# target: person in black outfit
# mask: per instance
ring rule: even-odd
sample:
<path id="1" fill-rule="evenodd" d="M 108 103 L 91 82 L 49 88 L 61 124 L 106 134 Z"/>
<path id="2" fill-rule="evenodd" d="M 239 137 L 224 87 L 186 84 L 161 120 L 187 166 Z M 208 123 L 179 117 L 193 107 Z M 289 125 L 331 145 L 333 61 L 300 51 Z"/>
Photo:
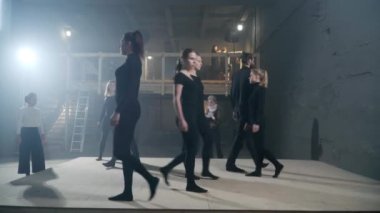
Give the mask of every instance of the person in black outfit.
<path id="1" fill-rule="evenodd" d="M 99 148 L 99 154 L 97 159 L 96 160 L 98 161 L 102 160 L 102 156 L 105 148 L 105 144 L 108 136 L 109 131 L 113 128 L 110 124 L 109 119 L 116 107 L 115 94 L 115 81 L 108 81 L 104 95 L 105 97 L 104 102 L 100 116 L 99 120 L 97 124 L 102 130 L 101 138 Z"/>
<path id="2" fill-rule="evenodd" d="M 274 179 L 278 177 L 284 166 L 277 160 L 271 152 L 264 148 L 265 136 L 265 121 L 264 112 L 265 96 L 266 90 L 268 83 L 267 71 L 260 69 L 254 69 L 250 74 L 249 82 L 253 85 L 252 88 L 251 93 L 248 99 L 248 110 L 249 118 L 245 126 L 245 128 L 253 139 L 255 147 L 257 151 L 256 167 L 255 171 L 245 175 L 248 176 L 254 176 L 261 177 L 262 164 L 263 158 L 266 157 L 275 167 L 275 174 L 273 175 Z"/>
<path id="3" fill-rule="evenodd" d="M 244 126 L 247 121 L 248 117 L 247 113 L 247 102 L 250 92 L 251 88 L 249 84 L 249 79 L 250 71 L 254 64 L 253 58 L 252 54 L 248 53 L 243 53 L 241 58 L 242 58 L 243 67 L 238 71 L 234 73 L 232 78 L 231 93 L 231 100 L 233 112 L 233 118 L 239 122 L 238 131 L 231 151 L 226 164 L 226 170 L 232 172 L 246 173 L 243 169 L 237 167 L 235 163 L 239 153 L 243 146 L 243 140 L 245 139 L 249 151 L 253 159 L 254 153 L 253 147 L 250 141 L 246 131 L 244 131 Z"/>
<path id="4" fill-rule="evenodd" d="M 212 140 L 216 147 L 216 151 L 218 159 L 219 158 L 223 158 L 223 156 L 221 146 L 221 139 L 219 127 L 220 121 L 220 117 L 219 106 L 218 106 L 216 97 L 212 95 L 210 95 L 209 97 L 208 95 L 207 106 L 205 114 L 205 115 L 207 119 L 211 133 Z M 211 157 L 213 154 L 213 149 L 211 149 Z"/>
<path id="5" fill-rule="evenodd" d="M 19 160 L 18 173 L 28 176 L 30 175 L 30 157 L 32 162 L 32 172 L 35 173 L 40 171 L 45 170 L 45 161 L 43 149 L 42 145 L 46 143 L 44 129 L 42 123 L 41 114 L 39 109 L 35 107 L 37 100 L 37 95 L 34 93 L 30 93 L 25 97 L 25 101 L 27 104 L 27 106 L 21 108 L 18 121 L 17 134 L 17 142 L 19 145 Z"/>
<path id="6" fill-rule="evenodd" d="M 140 104 L 138 100 L 138 95 L 140 84 L 140 78 L 142 73 L 143 43 L 143 39 L 141 34 L 139 31 L 124 33 L 121 44 L 121 53 L 128 56 L 126 62 L 115 71 L 116 81 L 116 101 L 117 105 L 110 122 L 115 126 L 114 135 L 114 146 L 113 153 L 116 158 L 122 160 L 124 180 L 124 191 L 120 194 L 109 198 L 109 200 L 118 201 L 133 201 L 132 186 L 132 179 L 133 171 L 138 172 L 148 182 L 150 190 L 149 201 L 154 197 L 159 181 L 157 177 L 152 176 L 136 157 L 132 156 L 130 151 L 132 140 L 133 142 L 135 128 L 140 116 Z"/>
<path id="7" fill-rule="evenodd" d="M 112 80 L 111 80 L 106 84 L 106 89 L 104 94 L 105 98 L 103 106 L 98 124 L 98 126 L 101 126 L 102 130 L 102 135 L 100 143 L 100 147 L 99 156 L 96 160 L 102 160 L 102 156 L 105 148 L 105 144 L 108 136 L 109 131 L 112 129 L 109 119 L 112 114 L 116 108 L 115 92 L 116 88 L 116 82 Z M 139 154 L 135 140 L 133 140 L 131 146 L 131 150 L 134 155 L 138 158 L 139 158 Z M 116 159 L 114 155 L 113 155 L 111 159 L 107 162 L 106 162 L 102 164 L 106 167 L 114 167 L 115 165 Z"/>
<path id="8" fill-rule="evenodd" d="M 180 61 L 177 66 L 176 71 L 176 75 L 174 76 L 175 92 L 173 101 L 177 116 L 177 123 L 182 135 L 184 144 L 183 147 L 183 152 L 175 158 L 168 164 L 160 169 L 160 170 L 164 177 L 166 185 L 169 185 L 168 179 L 168 175 L 171 170 L 182 162 L 184 162 L 186 172 L 187 184 L 186 191 L 189 191 L 199 193 L 204 193 L 208 191 L 200 187 L 195 183 L 196 176 L 194 174 L 195 160 L 195 156 L 197 152 L 199 135 L 200 133 L 204 141 L 204 145 L 202 155 L 203 165 L 202 176 L 214 179 L 218 178 L 209 171 L 210 153 L 210 146 L 212 146 L 212 141 L 207 122 L 204 115 L 203 104 L 203 85 L 199 77 L 196 76 L 196 68 L 200 66 L 197 61 L 197 55 L 195 51 L 188 48 L 183 51 Z"/>
<path id="9" fill-rule="evenodd" d="M 201 56 L 196 52 L 195 68 L 195 72 L 192 72 L 192 76 L 194 80 L 198 85 L 199 91 L 199 97 L 197 105 L 199 106 L 199 110 L 197 116 L 197 122 L 198 130 L 203 141 L 202 156 L 202 171 L 201 176 L 210 178 L 214 180 L 218 179 L 218 177 L 214 175 L 209 171 L 209 167 L 212 150 L 213 142 L 214 144 L 213 137 L 213 133 L 209 125 L 209 123 L 204 113 L 204 104 L 203 100 L 204 94 L 204 87 L 200 77 L 197 76 L 197 71 L 200 71 L 203 65 Z"/>

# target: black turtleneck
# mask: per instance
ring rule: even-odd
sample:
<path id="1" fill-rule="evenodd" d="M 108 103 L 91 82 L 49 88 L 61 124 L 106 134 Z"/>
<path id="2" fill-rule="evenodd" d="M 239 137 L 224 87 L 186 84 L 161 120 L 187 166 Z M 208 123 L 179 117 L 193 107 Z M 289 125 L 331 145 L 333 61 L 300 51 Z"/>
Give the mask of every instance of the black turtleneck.
<path id="1" fill-rule="evenodd" d="M 138 94 L 140 85 L 140 79 L 142 72 L 142 65 L 140 57 L 137 54 L 133 53 L 128 55 L 125 63 L 117 69 L 115 73 L 116 79 L 116 100 L 117 106 L 115 111 L 118 112 L 130 109 L 134 109 L 139 106 L 138 98 Z"/>

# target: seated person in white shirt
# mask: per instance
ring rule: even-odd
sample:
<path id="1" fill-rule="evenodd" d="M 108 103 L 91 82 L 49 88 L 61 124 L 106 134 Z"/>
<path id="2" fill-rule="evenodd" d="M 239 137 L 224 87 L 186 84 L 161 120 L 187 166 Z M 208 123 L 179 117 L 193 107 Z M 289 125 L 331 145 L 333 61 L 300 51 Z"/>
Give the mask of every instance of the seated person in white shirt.
<path id="1" fill-rule="evenodd" d="M 42 123 L 41 114 L 39 109 L 35 107 L 37 100 L 37 95 L 34 93 L 29 93 L 25 98 L 26 105 L 20 109 L 17 132 L 17 141 L 19 145 L 19 162 L 18 173 L 21 174 L 30 175 L 30 157 L 32 162 L 32 172 L 35 173 L 40 171 L 45 170 L 45 162 L 43 148 L 42 144 L 45 144 L 45 138 L 44 129 Z"/>

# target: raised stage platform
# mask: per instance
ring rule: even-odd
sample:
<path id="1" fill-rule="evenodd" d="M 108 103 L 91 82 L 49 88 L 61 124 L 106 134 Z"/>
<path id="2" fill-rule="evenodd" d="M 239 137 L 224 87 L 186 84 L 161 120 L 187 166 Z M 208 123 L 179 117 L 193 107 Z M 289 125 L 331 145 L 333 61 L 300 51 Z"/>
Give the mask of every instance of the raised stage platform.
<path id="1" fill-rule="evenodd" d="M 152 173 L 161 179 L 156 197 L 151 202 L 147 201 L 149 194 L 146 182 L 135 172 L 134 177 L 134 202 L 116 202 L 108 201 L 108 197 L 120 193 L 123 186 L 122 174 L 120 162 L 114 169 L 107 169 L 98 161 L 90 157 L 82 157 L 58 164 L 42 172 L 0 184 L 0 212 L 115 212 L 123 212 L 127 209 L 131 209 L 141 212 L 182 212 L 195 211 L 202 212 L 212 210 L 228 210 L 234 213 L 238 210 L 263 211 L 380 211 L 380 182 L 316 161 L 296 160 L 280 160 L 286 166 L 278 179 L 272 179 L 273 167 L 269 166 L 265 169 L 261 178 L 253 177 L 247 177 L 241 174 L 225 172 L 225 159 L 212 159 L 211 164 L 211 171 L 221 178 L 218 180 L 201 179 L 198 184 L 208 189 L 209 193 L 201 194 L 185 192 L 184 166 L 180 165 L 170 176 L 171 187 L 165 185 L 158 168 L 171 160 L 167 158 L 142 158 L 142 161 Z M 236 161 L 241 168 L 252 171 L 252 160 L 245 159 Z M 201 160 L 197 158 L 196 171 L 201 170 Z"/>

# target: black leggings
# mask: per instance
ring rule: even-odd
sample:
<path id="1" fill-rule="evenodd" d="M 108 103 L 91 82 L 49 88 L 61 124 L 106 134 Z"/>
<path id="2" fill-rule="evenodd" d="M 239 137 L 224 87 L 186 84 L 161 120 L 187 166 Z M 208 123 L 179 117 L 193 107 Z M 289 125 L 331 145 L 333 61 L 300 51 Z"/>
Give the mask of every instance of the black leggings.
<path id="1" fill-rule="evenodd" d="M 189 183 L 194 181 L 194 177 L 195 157 L 197 153 L 198 147 L 199 133 L 203 140 L 202 159 L 203 171 L 209 171 L 209 166 L 212 143 L 211 132 L 207 122 L 203 115 L 193 116 L 187 116 L 187 121 L 189 128 L 187 132 L 181 132 L 183 140 L 183 145 L 182 152 L 177 156 L 168 164 L 164 167 L 167 171 L 171 171 L 175 167 L 184 161 L 187 179 Z"/>
<path id="2" fill-rule="evenodd" d="M 45 170 L 45 161 L 43 149 L 39 132 L 39 129 L 36 127 L 23 127 L 21 130 L 21 142 L 19 148 L 19 161 L 18 174 L 30 174 L 30 156 L 32 161 L 32 171 L 33 173 Z"/>
<path id="3" fill-rule="evenodd" d="M 135 128 L 138 120 L 140 116 L 140 107 L 124 112 L 120 112 L 120 119 L 119 124 L 115 127 L 114 134 L 114 156 L 118 159 L 122 160 L 123 165 L 124 183 L 124 192 L 132 195 L 132 175 L 134 170 L 141 175 L 149 182 L 153 177 L 146 169 L 141 163 L 137 157 L 131 155 L 131 144 L 133 140 Z"/>

